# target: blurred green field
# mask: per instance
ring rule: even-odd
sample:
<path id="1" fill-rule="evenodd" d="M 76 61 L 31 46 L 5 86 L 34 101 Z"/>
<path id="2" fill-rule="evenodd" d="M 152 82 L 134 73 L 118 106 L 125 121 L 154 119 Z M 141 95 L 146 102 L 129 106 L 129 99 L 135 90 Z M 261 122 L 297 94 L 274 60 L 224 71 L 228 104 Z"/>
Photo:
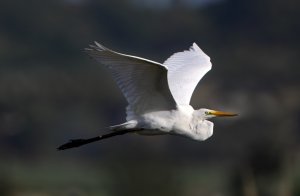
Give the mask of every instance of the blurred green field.
<path id="1" fill-rule="evenodd" d="M 229 168 L 211 165 L 181 165 L 165 165 L 166 163 L 153 162 L 127 163 L 99 164 L 76 161 L 60 162 L 53 161 L 45 163 L 22 162 L 18 162 L 11 165 L 2 167 L 1 176 L 2 191 L 1 195 L 197 195 L 201 194 L 208 195 L 223 195 L 227 187 L 223 186 L 229 173 Z"/>
<path id="2" fill-rule="evenodd" d="M 284 165 L 280 171 L 265 173 L 260 173 L 249 168 L 245 168 L 242 163 L 239 165 L 233 165 L 227 162 L 208 163 L 181 161 L 177 163 L 170 160 L 162 159 L 160 161 L 154 160 L 144 160 L 126 161 L 116 158 L 115 160 L 105 161 L 98 160 L 89 161 L 73 159 L 43 160 L 28 161 L 12 160 L 8 163 L 2 162 L 1 167 L 0 189 L 1 195 L 24 196 L 39 196 L 54 195 L 60 196 L 111 195 L 207 195 L 276 195 L 283 196 L 299 194 L 300 173 L 299 160 L 294 160 L 293 164 Z"/>

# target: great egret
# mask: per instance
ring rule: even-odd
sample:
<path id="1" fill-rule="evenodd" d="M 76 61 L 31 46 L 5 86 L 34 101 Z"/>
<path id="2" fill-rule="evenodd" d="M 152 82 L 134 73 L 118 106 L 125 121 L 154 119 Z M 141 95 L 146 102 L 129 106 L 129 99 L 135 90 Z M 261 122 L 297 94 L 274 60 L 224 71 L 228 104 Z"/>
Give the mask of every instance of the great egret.
<path id="1" fill-rule="evenodd" d="M 206 109 L 195 110 L 189 105 L 192 94 L 197 84 L 200 80 L 211 68 L 210 57 L 205 54 L 195 43 L 188 50 L 174 54 L 166 60 L 163 64 L 139 57 L 119 53 L 105 47 L 95 41 L 95 45 L 91 45 L 85 50 L 88 54 L 110 70 L 114 79 L 124 95 L 129 104 L 126 109 L 126 122 L 122 124 L 116 125 L 110 127 L 111 133 L 87 139 L 81 139 L 71 140 L 57 149 L 62 150 L 75 147 L 103 139 L 132 132 L 144 135 L 169 134 L 185 136 L 195 140 L 202 141 L 213 135 L 213 123 L 207 120 L 213 117 L 220 116 L 236 116 L 237 114 Z"/>

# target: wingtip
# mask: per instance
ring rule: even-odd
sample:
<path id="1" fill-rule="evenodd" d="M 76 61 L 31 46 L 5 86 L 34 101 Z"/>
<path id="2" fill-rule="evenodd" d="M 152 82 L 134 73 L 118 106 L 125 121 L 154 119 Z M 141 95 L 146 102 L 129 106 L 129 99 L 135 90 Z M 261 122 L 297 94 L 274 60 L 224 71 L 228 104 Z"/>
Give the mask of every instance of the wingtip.
<path id="1" fill-rule="evenodd" d="M 88 53 L 89 54 L 90 54 L 94 51 L 98 51 L 102 52 L 100 51 L 110 50 L 108 49 L 107 48 L 96 41 L 94 41 L 94 44 L 89 44 L 88 48 L 84 48 L 83 51 L 84 52 Z"/>
<path id="2" fill-rule="evenodd" d="M 107 48 L 101 44 L 96 41 L 94 41 L 94 43 L 96 46 L 97 47 L 99 48 L 97 49 L 106 50 L 107 50 Z"/>
<path id="3" fill-rule="evenodd" d="M 192 47 L 191 48 L 195 50 L 199 50 L 200 49 L 201 51 L 200 47 L 195 43 L 197 42 L 193 42 Z"/>
<path id="4" fill-rule="evenodd" d="M 94 41 L 94 44 L 98 46 L 98 47 L 101 46 L 97 41 Z"/>
<path id="5" fill-rule="evenodd" d="M 85 48 L 84 47 L 83 52 L 88 52 L 94 50 L 91 48 Z"/>
<path id="6" fill-rule="evenodd" d="M 210 59 L 210 57 L 195 43 L 197 42 L 193 42 L 193 45 L 191 46 L 191 50 L 200 52 L 204 54 L 208 59 L 209 61 Z"/>

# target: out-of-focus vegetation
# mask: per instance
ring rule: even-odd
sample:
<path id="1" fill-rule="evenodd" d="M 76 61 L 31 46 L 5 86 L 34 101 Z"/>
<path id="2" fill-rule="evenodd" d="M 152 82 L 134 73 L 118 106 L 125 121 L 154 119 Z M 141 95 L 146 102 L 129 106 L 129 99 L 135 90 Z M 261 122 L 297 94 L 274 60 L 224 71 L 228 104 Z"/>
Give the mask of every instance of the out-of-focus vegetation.
<path id="1" fill-rule="evenodd" d="M 178 0 L 168 1 L 138 1 L 54 0 L 50 1 L 30 0 L 0 1 L 0 191 L 0 196 L 47 195 L 172 195 L 245 196 L 272 195 L 285 196 L 300 195 L 299 123 L 300 117 L 299 64 L 299 3 L 293 0 L 277 1 L 266 0 L 256 1 L 222 0 L 209 3 Z M 215 119 L 215 132 L 213 137 L 204 142 L 196 142 L 182 138 L 168 136 L 156 137 L 143 137 L 135 135 L 127 135 L 69 151 L 57 152 L 54 148 L 71 138 L 88 137 L 103 133 L 101 128 L 124 120 L 126 102 L 106 70 L 85 55 L 82 50 L 95 40 L 118 51 L 145 57 L 162 62 L 173 53 L 187 49 L 194 41 L 212 58 L 213 68 L 200 83 L 193 96 L 192 105 L 196 108 L 203 107 L 240 112 L 240 117 L 229 119 Z"/>

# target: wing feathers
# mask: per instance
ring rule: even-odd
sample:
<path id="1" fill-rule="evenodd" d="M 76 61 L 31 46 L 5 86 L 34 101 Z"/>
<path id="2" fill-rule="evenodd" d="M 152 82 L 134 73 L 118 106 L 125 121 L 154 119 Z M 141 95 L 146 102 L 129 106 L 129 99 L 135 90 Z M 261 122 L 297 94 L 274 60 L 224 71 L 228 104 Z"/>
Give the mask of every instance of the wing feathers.
<path id="1" fill-rule="evenodd" d="M 189 105 L 192 94 L 195 88 L 202 77 L 211 69 L 211 65 L 210 58 L 198 47 L 196 43 L 193 43 L 189 50 L 184 51 L 180 52 L 174 54 L 163 63 L 168 69 L 168 81 L 171 92 L 175 100 L 178 105 Z"/>
<path id="2" fill-rule="evenodd" d="M 154 111 L 175 109 L 176 105 L 168 87 L 167 76 L 167 69 L 163 65 L 153 61 L 134 56 L 118 53 L 111 50 L 96 42 L 95 45 L 91 45 L 86 51 L 87 53 L 110 70 L 114 79 L 130 105 L 127 108 L 127 120 L 131 120 L 135 118 L 136 115 L 141 115 L 147 112 Z"/>
<path id="3" fill-rule="evenodd" d="M 110 70 L 117 84 L 127 100 L 129 104 L 127 108 L 127 120 L 131 120 L 135 118 L 136 115 L 140 115 L 152 111 L 176 109 L 176 105 L 189 105 L 192 94 L 196 86 L 201 79 L 211 68 L 210 58 L 200 49 L 196 43 L 193 43 L 189 50 L 176 53 L 170 57 L 162 64 L 143 58 L 124 54 L 113 51 L 96 42 L 95 45 L 91 45 L 86 50 L 87 53 Z"/>

